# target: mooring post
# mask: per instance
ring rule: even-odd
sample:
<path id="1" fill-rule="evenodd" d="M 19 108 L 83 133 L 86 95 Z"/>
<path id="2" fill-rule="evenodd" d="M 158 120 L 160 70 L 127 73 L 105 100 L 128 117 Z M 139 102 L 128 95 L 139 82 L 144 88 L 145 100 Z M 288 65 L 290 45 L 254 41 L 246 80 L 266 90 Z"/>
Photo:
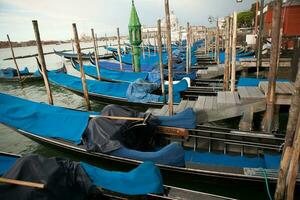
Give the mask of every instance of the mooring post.
<path id="1" fill-rule="evenodd" d="M 208 37 L 207 33 L 208 35 L 207 30 L 207 28 L 205 28 L 205 37 L 204 35 L 205 39 L 205 55 L 209 54 L 208 53 L 207 50 L 208 46 L 207 41 Z"/>
<path id="2" fill-rule="evenodd" d="M 88 91 L 86 83 L 86 79 L 84 71 L 82 57 L 80 45 L 77 29 L 76 24 L 74 23 L 72 24 L 73 30 L 75 43 L 77 51 L 78 59 L 80 67 L 81 78 L 83 90 L 85 102 L 86 104 L 87 110 L 91 110 L 90 102 L 89 100 Z"/>
<path id="3" fill-rule="evenodd" d="M 295 80 L 293 94 L 291 100 L 291 105 L 290 105 L 288 122 L 286 130 L 285 141 L 284 147 L 280 164 L 280 170 L 279 170 L 277 183 L 275 195 L 275 199 L 278 200 L 284 199 L 285 193 L 286 193 L 285 188 L 285 187 L 287 183 L 287 175 L 290 161 L 292 156 L 293 148 L 293 143 L 295 136 L 300 107 L 300 70 L 298 70 L 296 77 L 296 82 Z"/>
<path id="4" fill-rule="evenodd" d="M 94 45 L 94 53 L 96 66 L 98 78 L 98 80 L 101 80 L 100 67 L 98 57 L 98 49 L 94 33 L 94 29 L 92 27 L 91 32 Z"/>
<path id="5" fill-rule="evenodd" d="M 232 61 L 231 78 L 231 92 L 234 92 L 235 90 L 236 73 L 236 46 L 237 30 L 237 12 L 234 12 L 233 17 L 233 26 L 232 43 Z"/>
<path id="6" fill-rule="evenodd" d="M 187 23 L 186 38 L 186 73 L 189 73 L 189 57 L 190 59 L 189 55 L 190 51 L 189 51 L 190 35 L 190 26 L 188 21 Z"/>
<path id="7" fill-rule="evenodd" d="M 38 25 L 38 24 L 37 20 L 33 20 L 32 22 L 35 35 L 36 41 L 37 46 L 38 50 L 39 59 L 41 63 L 42 73 L 48 98 L 48 103 L 52 105 L 53 105 L 53 99 L 50 86 L 49 83 L 45 60 L 43 50 L 41 41 L 40 36 Z"/>
<path id="8" fill-rule="evenodd" d="M 229 37 L 229 29 L 230 29 L 229 25 L 230 25 L 229 21 L 229 17 L 226 17 L 225 35 L 225 60 L 224 73 L 223 90 L 226 91 L 228 90 L 229 82 L 229 75 L 230 59 L 230 54 Z"/>
<path id="9" fill-rule="evenodd" d="M 157 22 L 157 28 L 158 30 L 157 35 L 158 49 L 159 59 L 160 71 L 161 87 L 163 99 L 163 103 L 165 104 L 166 102 L 166 98 L 164 82 L 164 68 L 162 60 L 162 43 L 161 26 L 161 22 L 160 18 Z"/>
<path id="10" fill-rule="evenodd" d="M 295 136 L 294 140 L 292 156 L 291 155 L 290 165 L 288 171 L 287 178 L 288 182 L 287 183 L 286 196 L 288 200 L 293 200 L 294 198 L 294 194 L 297 177 L 297 176 L 299 169 L 299 165 L 300 147 L 300 117 L 298 114 L 298 121 Z"/>
<path id="11" fill-rule="evenodd" d="M 191 49 L 193 38 L 193 32 L 191 26 L 189 26 L 189 54 L 188 55 L 189 57 L 188 62 L 189 60 L 188 68 L 188 72 L 190 72 L 191 64 Z"/>
<path id="12" fill-rule="evenodd" d="M 220 60 L 219 56 L 220 52 L 220 47 L 219 38 L 220 40 L 219 36 L 220 38 L 219 27 L 219 20 L 217 17 L 216 26 L 217 26 L 216 29 L 217 27 L 216 32 L 216 60 L 218 65 L 220 64 Z"/>
<path id="13" fill-rule="evenodd" d="M 264 20 L 264 16 L 263 12 L 264 6 L 264 0 L 261 0 L 260 7 L 260 18 L 259 29 L 257 41 L 257 56 L 256 65 L 257 71 L 256 75 L 258 79 L 259 76 L 259 69 L 262 63 L 262 54 L 263 38 L 263 34 Z"/>
<path id="14" fill-rule="evenodd" d="M 255 13 L 255 25 L 254 34 L 257 34 L 257 30 L 258 20 L 258 12 L 259 4 L 258 0 L 256 0 Z"/>
<path id="15" fill-rule="evenodd" d="M 73 39 L 71 39 L 72 50 L 73 54 L 75 52 L 74 49 Z"/>
<path id="16" fill-rule="evenodd" d="M 7 33 L 7 37 L 11 51 L 15 66 L 17 71 L 17 76 L 18 74 L 19 81 L 21 81 L 21 76 L 19 68 L 16 60 L 12 44 L 10 40 L 10 38 L 8 34 Z"/>
<path id="17" fill-rule="evenodd" d="M 265 132 L 271 133 L 273 125 L 272 126 L 274 114 L 275 100 L 276 92 L 275 94 L 276 82 L 276 76 L 277 72 L 278 62 L 280 51 L 280 45 L 281 47 L 280 40 L 281 16 L 281 7 L 282 3 L 281 0 L 276 0 L 273 8 L 272 17 L 272 30 L 271 41 L 272 39 L 271 48 L 271 52 L 270 65 L 268 77 L 269 81 L 268 85 L 267 100 L 267 109 L 265 114 L 264 127 L 263 126 Z"/>
<path id="18" fill-rule="evenodd" d="M 122 60 L 121 51 L 120 39 L 119 28 L 117 28 L 117 36 L 118 48 L 117 52 L 118 51 L 119 62 L 120 64 L 120 70 L 123 70 Z"/>
<path id="19" fill-rule="evenodd" d="M 232 41 L 233 27 L 233 16 L 232 14 L 229 18 L 230 25 L 229 28 L 230 26 L 229 33 L 229 48 L 230 46 L 229 55 L 230 60 L 229 71 L 229 78 L 231 81 L 232 66 L 231 57 L 232 59 L 232 47 L 231 49 L 232 45 Z"/>
<path id="20" fill-rule="evenodd" d="M 150 58 L 150 43 L 149 34 L 149 30 L 147 30 L 147 35 L 148 49 L 148 55 Z"/>
<path id="21" fill-rule="evenodd" d="M 173 76 L 172 57 L 171 38 L 171 34 L 170 17 L 169 6 L 169 2 L 168 0 L 164 0 L 165 8 L 165 16 L 167 28 L 167 41 L 168 59 L 168 78 L 169 86 L 168 84 L 169 100 L 169 115 L 172 116 L 173 114 Z"/>

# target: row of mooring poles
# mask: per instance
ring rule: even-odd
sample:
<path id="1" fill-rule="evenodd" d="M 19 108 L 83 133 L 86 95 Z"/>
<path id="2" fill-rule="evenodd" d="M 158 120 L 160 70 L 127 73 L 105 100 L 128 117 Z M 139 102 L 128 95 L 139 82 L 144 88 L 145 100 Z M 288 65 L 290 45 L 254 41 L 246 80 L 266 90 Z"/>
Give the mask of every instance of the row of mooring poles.
<path id="1" fill-rule="evenodd" d="M 186 73 L 189 73 L 189 68 L 190 60 L 189 62 L 190 56 L 189 57 L 190 52 L 189 50 L 190 48 L 190 25 L 191 24 L 187 23 L 186 34 Z"/>
<path id="2" fill-rule="evenodd" d="M 36 40 L 36 42 L 38 50 L 39 60 L 41 64 L 41 73 L 43 77 L 45 85 L 48 98 L 48 103 L 52 105 L 53 105 L 53 99 L 47 73 L 46 64 L 43 51 L 40 35 L 38 26 L 38 22 L 35 20 L 32 21 Z M 91 107 L 88 94 L 88 90 L 86 82 L 86 79 L 84 71 L 82 57 L 79 38 L 78 35 L 77 28 L 75 23 L 72 24 L 74 36 L 74 40 L 76 47 L 78 59 L 80 67 L 81 78 L 84 97 L 85 103 L 87 110 L 91 110 Z M 96 44 L 97 37 L 95 37 L 94 31 L 95 30 L 91 29 L 94 46 L 95 54 L 95 60 L 97 68 L 98 77 L 99 81 L 101 79 L 99 62 L 98 61 L 98 53 L 97 42 Z"/>

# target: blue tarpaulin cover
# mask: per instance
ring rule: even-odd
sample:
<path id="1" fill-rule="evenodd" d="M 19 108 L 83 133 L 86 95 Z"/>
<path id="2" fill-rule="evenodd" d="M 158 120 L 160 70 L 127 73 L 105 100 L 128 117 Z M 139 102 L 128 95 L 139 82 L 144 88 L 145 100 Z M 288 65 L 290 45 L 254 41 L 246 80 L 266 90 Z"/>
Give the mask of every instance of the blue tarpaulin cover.
<path id="1" fill-rule="evenodd" d="M 89 93 L 92 93 L 104 95 L 120 98 L 126 98 L 126 92 L 129 85 L 129 83 L 114 83 L 101 81 L 93 80 L 86 80 L 87 85 Z M 58 85 L 60 85 L 69 88 L 75 89 L 81 91 L 82 91 L 82 83 L 80 78 L 78 77 L 67 74 L 62 73 L 58 73 L 48 72 L 48 76 L 50 81 Z"/>
<path id="2" fill-rule="evenodd" d="M 196 128 L 196 115 L 191 107 L 183 111 L 172 116 L 157 116 L 160 121 L 161 124 L 159 125 L 166 126 L 171 126 L 181 128 L 193 129 Z"/>
<path id="3" fill-rule="evenodd" d="M 138 79 L 141 79 L 146 80 L 148 76 L 148 73 L 146 72 L 128 72 L 109 70 L 101 67 L 100 65 L 100 73 L 101 77 L 108 79 L 109 79 L 122 82 L 133 82 Z M 96 67 L 94 66 L 88 65 L 84 65 L 84 72 L 88 75 L 90 75 L 96 77 L 98 76 Z M 80 67 L 78 63 L 74 63 L 75 67 L 76 70 L 80 71 Z"/>
<path id="4" fill-rule="evenodd" d="M 81 141 L 81 137 L 88 123 L 89 113 L 71 110 L 56 106 L 50 106 L 46 104 L 42 104 L 0 93 L 0 122 L 9 126 L 15 127 L 43 137 L 60 138 L 79 144 Z"/>
<path id="5" fill-rule="evenodd" d="M 119 156 L 125 158 L 133 159 L 143 161 L 151 161 L 155 163 L 174 166 L 185 166 L 184 153 L 184 151 L 180 144 L 174 143 L 172 143 L 168 145 L 157 151 L 153 152 L 144 152 L 130 149 L 123 147 L 111 152 L 109 152 L 109 154 L 115 156 Z"/>
<path id="6" fill-rule="evenodd" d="M 13 68 L 12 68 L 8 67 L 10 68 L 0 69 L 0 77 L 11 78 L 15 76 L 17 76 L 17 70 Z M 29 73 L 29 71 L 27 67 L 23 68 L 25 69 L 20 69 L 20 73 L 21 77 L 23 75 L 28 75 Z"/>
<path id="7" fill-rule="evenodd" d="M 145 162 L 141 164 L 136 168 L 129 172 L 117 172 L 100 169 L 85 163 L 80 163 L 94 184 L 102 188 L 124 194 L 131 195 L 139 195 L 151 193 L 163 193 L 163 184 L 161 175 L 159 169 L 151 162 Z"/>
<path id="8" fill-rule="evenodd" d="M 160 87 L 160 84 L 150 83 L 140 79 L 138 79 L 134 82 L 130 84 L 127 90 L 127 97 L 129 101 L 134 102 L 144 102 L 142 103 L 151 102 L 162 102 L 164 97 L 160 95 L 150 94 L 151 92 Z M 178 104 L 181 100 L 180 96 L 180 92 L 184 91 L 188 88 L 188 84 L 186 80 L 182 80 L 178 83 L 173 85 L 173 90 L 174 102 Z M 168 92 L 168 85 L 165 85 L 165 89 L 166 93 Z M 168 99 L 168 95 L 167 94 L 167 99 Z"/>
<path id="9" fill-rule="evenodd" d="M 1 155 L 0 158 L 0 176 L 1 176 L 9 169 L 14 165 L 18 158 L 17 157 L 7 156 Z"/>

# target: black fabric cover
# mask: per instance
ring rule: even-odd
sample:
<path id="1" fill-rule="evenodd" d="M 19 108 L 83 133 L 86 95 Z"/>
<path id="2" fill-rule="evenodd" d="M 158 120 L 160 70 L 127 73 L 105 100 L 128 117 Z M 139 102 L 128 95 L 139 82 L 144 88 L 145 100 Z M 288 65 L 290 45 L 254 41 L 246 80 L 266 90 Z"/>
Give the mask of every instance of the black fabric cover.
<path id="1" fill-rule="evenodd" d="M 19 186 L 10 184 L 0 184 L 0 199 L 3 200 L 33 200 L 37 199 L 48 200 L 66 200 L 101 199 L 105 199 L 97 188 L 94 186 L 84 170 L 78 163 L 59 158 L 45 158 L 35 154 L 19 158 L 12 168 L 2 176 L 4 177 L 19 180 L 36 182 L 45 184 L 45 189 L 37 189 L 30 187 Z"/>
<path id="2" fill-rule="evenodd" d="M 153 141 L 154 133 L 154 127 L 158 125 L 159 123 L 158 119 L 151 115 L 147 121 L 147 122 L 142 121 L 122 120 L 109 119 L 102 117 L 94 118 L 90 120 L 87 128 L 83 136 L 83 142 L 85 147 L 88 151 L 99 152 L 107 153 L 118 149 L 123 146 L 127 147 L 131 149 L 140 150 L 147 150 L 151 149 L 151 141 Z M 101 115 L 106 116 L 112 116 L 135 117 L 145 117 L 145 113 L 142 113 L 124 106 L 114 105 L 107 105 L 102 111 Z"/>

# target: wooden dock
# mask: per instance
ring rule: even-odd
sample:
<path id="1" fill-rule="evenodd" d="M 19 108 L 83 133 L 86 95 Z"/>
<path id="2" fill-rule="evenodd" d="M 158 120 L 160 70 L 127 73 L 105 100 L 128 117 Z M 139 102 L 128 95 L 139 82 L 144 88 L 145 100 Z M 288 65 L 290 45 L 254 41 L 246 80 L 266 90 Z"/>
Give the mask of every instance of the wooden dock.
<path id="1" fill-rule="evenodd" d="M 224 64 L 221 64 L 217 65 L 210 65 L 206 68 L 208 69 L 198 69 L 197 72 L 197 78 L 202 79 L 210 79 L 220 77 L 224 75 Z M 237 64 L 236 71 L 237 72 L 242 70 L 242 68 L 238 65 Z"/>
<path id="2" fill-rule="evenodd" d="M 251 116 L 253 116 L 253 113 L 265 111 L 266 105 L 264 94 L 256 87 L 256 89 L 248 88 L 238 88 L 238 92 L 233 93 L 226 91 L 219 91 L 216 96 L 200 96 L 195 100 L 182 100 L 179 105 L 174 105 L 174 112 L 178 113 L 188 108 L 192 108 L 197 116 L 197 123 L 200 124 L 232 118 L 236 117 L 243 116 L 244 123 L 251 124 Z M 155 115 L 159 115 L 164 116 L 168 115 L 168 106 L 166 105 L 159 109 L 148 109 L 147 112 L 150 112 Z"/>
<path id="3" fill-rule="evenodd" d="M 276 95 L 276 99 L 275 104 L 280 105 L 290 105 L 291 103 L 291 99 L 294 89 L 294 87 L 292 83 L 288 82 L 277 82 L 276 85 L 276 89 L 275 91 Z M 264 82 L 260 82 L 259 87 L 261 89 L 265 96 L 267 96 L 268 86 L 268 82 L 266 81 L 262 81 Z"/>

